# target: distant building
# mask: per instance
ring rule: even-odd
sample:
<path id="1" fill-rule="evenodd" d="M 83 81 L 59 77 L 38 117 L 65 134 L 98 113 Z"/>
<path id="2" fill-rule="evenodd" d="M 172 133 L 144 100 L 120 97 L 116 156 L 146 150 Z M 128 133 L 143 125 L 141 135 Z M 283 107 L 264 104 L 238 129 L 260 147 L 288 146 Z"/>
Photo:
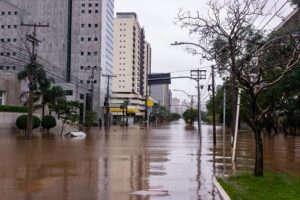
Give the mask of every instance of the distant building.
<path id="1" fill-rule="evenodd" d="M 177 113 L 180 114 L 181 112 L 181 104 L 180 99 L 176 98 L 172 98 L 171 108 L 171 112 L 173 113 Z"/>
<path id="2" fill-rule="evenodd" d="M 97 113 L 99 118 L 103 118 L 103 106 L 107 85 L 107 80 L 100 75 L 103 74 L 112 74 L 113 62 L 114 0 L 96 0 L 92 1 L 70 0 L 41 1 L 39 0 L 8 0 L 0 2 L 0 73 L 8 71 L 14 73 L 22 70 L 23 66 L 29 62 L 28 53 L 24 43 L 26 35 L 31 34 L 34 28 L 30 27 L 21 26 L 22 23 L 27 24 L 49 24 L 49 28 L 37 28 L 37 37 L 41 42 L 37 49 L 38 56 L 37 62 L 43 65 L 47 73 L 47 76 L 55 79 L 55 84 L 63 87 L 66 92 L 68 99 L 80 101 L 86 105 L 86 109 L 92 109 Z M 93 96 L 93 105 L 90 105 L 92 97 Z M 93 95 L 90 93 L 93 87 Z"/>
<path id="3" fill-rule="evenodd" d="M 163 85 L 152 85 L 150 91 L 150 95 L 156 102 L 160 104 L 160 106 L 166 107 L 165 108 L 169 111 L 170 111 L 171 101 L 171 94 L 168 83 Z"/>
<path id="4" fill-rule="evenodd" d="M 113 93 L 110 107 L 112 108 L 114 118 L 116 119 L 122 115 L 122 109 L 119 108 L 124 102 L 125 100 L 129 100 L 129 112 L 132 118 L 139 119 L 144 118 L 145 112 L 145 103 L 146 97 L 149 93 L 149 89 L 147 85 L 147 76 L 151 71 L 151 46 L 145 39 L 145 30 L 140 25 L 136 13 L 126 12 L 120 12 L 122 13 L 117 13 L 115 21 L 114 44 L 114 64 L 113 73 L 116 77 L 113 80 Z"/>
<path id="5" fill-rule="evenodd" d="M 23 103 L 21 101 L 21 94 L 26 91 L 26 87 L 24 87 L 28 85 L 24 82 L 26 81 L 21 81 L 17 79 L 17 75 L 12 73 L 0 73 L 0 105 L 7 105 L 18 106 L 22 106 Z"/>

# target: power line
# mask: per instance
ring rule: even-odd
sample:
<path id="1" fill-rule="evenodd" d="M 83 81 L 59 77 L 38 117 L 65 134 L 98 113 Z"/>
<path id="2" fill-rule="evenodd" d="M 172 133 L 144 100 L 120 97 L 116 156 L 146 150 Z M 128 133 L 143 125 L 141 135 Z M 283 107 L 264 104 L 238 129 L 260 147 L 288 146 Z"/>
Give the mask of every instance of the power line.
<path id="1" fill-rule="evenodd" d="M 277 12 L 275 12 L 275 13 L 269 20 L 261 29 L 262 30 L 270 23 L 275 16 L 277 16 L 278 13 L 286 6 L 289 1 L 287 0 L 286 1 L 282 6 L 281 6 Z"/>
<path id="2" fill-rule="evenodd" d="M 273 9 L 274 8 L 275 8 L 280 0 L 277 0 L 275 3 L 267 13 L 271 12 Z M 261 21 L 257 27 L 259 27 L 261 24 L 262 26 L 262 24 L 267 17 L 267 14 Z M 257 16 L 258 16 L 258 15 L 257 14 Z"/>

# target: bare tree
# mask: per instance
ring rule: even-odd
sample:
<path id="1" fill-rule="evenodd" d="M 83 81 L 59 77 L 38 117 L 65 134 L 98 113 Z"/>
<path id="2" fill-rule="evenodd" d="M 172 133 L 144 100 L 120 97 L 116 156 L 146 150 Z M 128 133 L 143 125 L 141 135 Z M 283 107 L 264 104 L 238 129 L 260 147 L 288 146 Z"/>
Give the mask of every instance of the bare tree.
<path id="1" fill-rule="evenodd" d="M 260 100 L 268 90 L 279 82 L 298 65 L 300 57 L 300 44 L 297 35 L 281 30 L 265 36 L 262 30 L 255 30 L 253 23 L 258 17 L 264 15 L 264 10 L 267 0 L 227 0 L 221 1 L 215 0 L 211 0 L 208 4 L 209 9 L 206 17 L 201 16 L 199 12 L 193 13 L 181 10 L 175 22 L 182 27 L 188 29 L 190 34 L 197 36 L 199 47 L 201 51 L 196 53 L 201 54 L 203 58 L 216 62 L 219 71 L 234 78 L 238 87 L 243 89 L 243 94 L 247 101 L 248 113 L 248 123 L 254 134 L 256 146 L 255 166 L 254 173 L 255 176 L 263 176 L 264 168 L 262 135 L 263 121 L 267 113 L 273 107 L 273 101 L 267 102 Z"/>

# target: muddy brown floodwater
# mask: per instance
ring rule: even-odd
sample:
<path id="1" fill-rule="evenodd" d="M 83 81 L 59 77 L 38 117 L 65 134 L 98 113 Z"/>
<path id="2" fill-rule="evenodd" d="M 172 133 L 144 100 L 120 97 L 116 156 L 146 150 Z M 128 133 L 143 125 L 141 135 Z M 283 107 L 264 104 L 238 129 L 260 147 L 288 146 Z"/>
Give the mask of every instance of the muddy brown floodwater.
<path id="1" fill-rule="evenodd" d="M 45 135 L 36 134 L 32 140 L 26 140 L 21 136 L 15 133 L 0 133 L 0 200 L 118 200 L 166 200 L 220 200 L 219 196 L 211 181 L 214 174 L 219 175 L 232 173 L 230 142 L 230 134 L 226 136 L 226 154 L 223 158 L 222 133 L 218 128 L 217 145 L 215 151 L 212 145 L 211 127 L 203 125 L 203 142 L 200 146 L 196 129 L 186 129 L 183 120 L 166 125 L 144 129 L 137 127 L 125 129 L 113 127 L 109 132 L 95 130 L 85 138 L 81 139 L 60 137 L 53 134 Z M 300 176 L 300 138 L 286 137 L 279 135 L 264 137 L 265 147 L 266 168 L 285 171 Z M 236 169 L 251 169 L 253 165 L 253 139 L 250 133 L 239 133 Z"/>

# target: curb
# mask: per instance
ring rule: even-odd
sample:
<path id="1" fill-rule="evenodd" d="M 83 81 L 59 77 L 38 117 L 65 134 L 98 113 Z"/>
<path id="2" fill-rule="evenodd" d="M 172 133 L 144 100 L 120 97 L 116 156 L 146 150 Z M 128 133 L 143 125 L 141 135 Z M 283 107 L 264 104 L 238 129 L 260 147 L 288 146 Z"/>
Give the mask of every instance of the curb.
<path id="1" fill-rule="evenodd" d="M 231 200 L 231 199 L 222 187 L 217 180 L 215 176 L 213 178 L 213 183 L 214 185 L 217 189 L 219 193 L 222 200 Z"/>

